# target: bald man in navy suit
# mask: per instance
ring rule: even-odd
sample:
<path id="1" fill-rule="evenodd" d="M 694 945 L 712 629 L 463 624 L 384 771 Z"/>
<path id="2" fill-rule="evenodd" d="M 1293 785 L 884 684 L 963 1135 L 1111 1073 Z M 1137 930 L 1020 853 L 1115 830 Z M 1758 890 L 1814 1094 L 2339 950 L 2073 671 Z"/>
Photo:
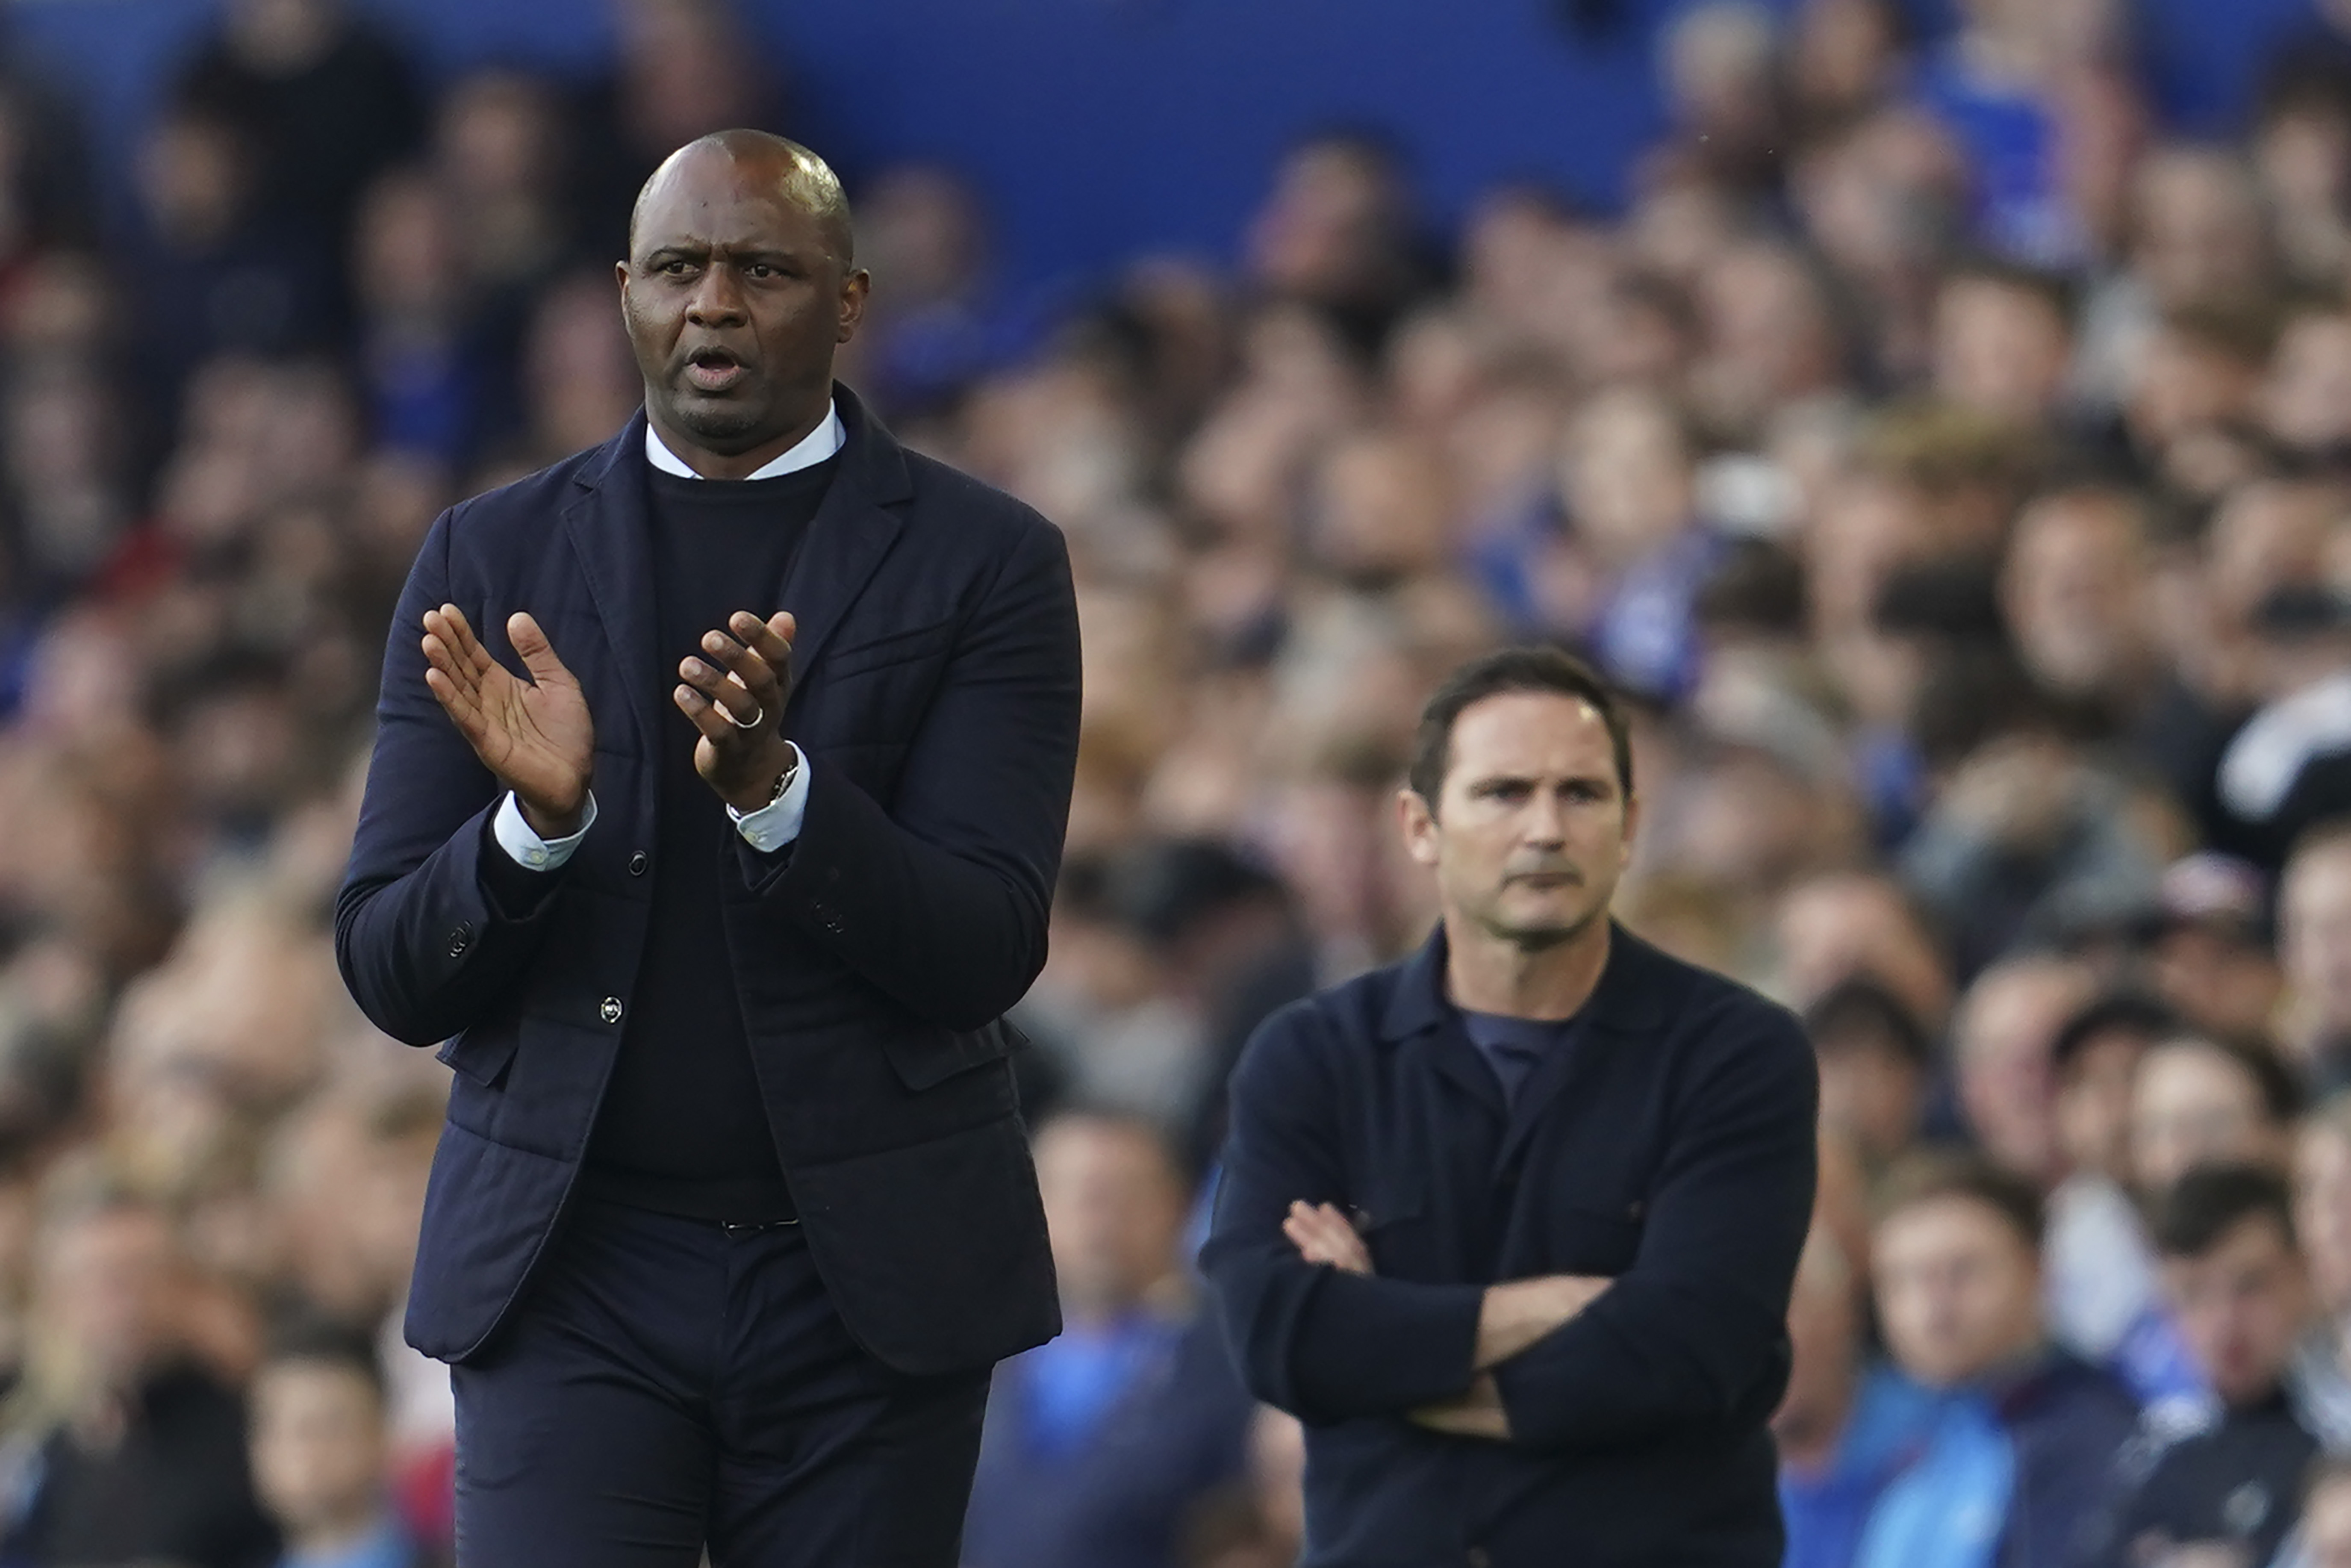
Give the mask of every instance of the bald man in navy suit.
<path id="1" fill-rule="evenodd" d="M 900 446 L 831 373 L 868 297 L 839 182 L 812 152 L 765 133 L 733 131 L 681 149 L 646 184 L 618 273 L 622 313 L 645 379 L 645 409 L 611 443 L 444 513 L 423 543 L 392 627 L 365 803 L 337 916 L 337 952 L 353 996 L 387 1033 L 440 1049 L 455 1079 L 425 1211 L 406 1328 L 412 1343 L 451 1363 L 458 1406 L 458 1551 L 462 1568 L 695 1568 L 705 1550 L 717 1568 L 953 1568 L 993 1362 L 1052 1336 L 1060 1320 L 1040 1206 L 1006 1059 L 1019 1038 L 1001 1019 L 1040 971 L 1075 763 L 1080 670 L 1073 592 L 1061 536 L 1027 507 Z"/>

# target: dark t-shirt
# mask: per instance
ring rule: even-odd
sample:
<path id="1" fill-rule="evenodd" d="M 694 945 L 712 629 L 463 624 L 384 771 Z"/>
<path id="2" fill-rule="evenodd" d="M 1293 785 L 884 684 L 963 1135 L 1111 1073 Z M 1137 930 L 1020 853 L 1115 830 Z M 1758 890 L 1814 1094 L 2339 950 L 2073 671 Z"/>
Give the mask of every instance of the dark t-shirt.
<path id="1" fill-rule="evenodd" d="M 1579 1019 L 1544 1020 L 1466 1010 L 1459 1011 L 1468 1037 L 1496 1073 L 1508 1101 L 1514 1100 L 1519 1089 L 1544 1059 L 1572 1050 Z"/>
<path id="2" fill-rule="evenodd" d="M 699 639 L 740 609 L 768 615 L 785 606 L 768 603 L 839 465 L 831 460 L 777 478 L 731 483 L 650 475 L 658 627 L 660 712 L 658 828 L 653 852 L 653 904 L 647 942 L 619 1056 L 587 1153 L 591 1189 L 646 1207 L 719 1220 L 755 1220 L 789 1216 L 791 1209 L 750 1053 L 722 917 L 722 883 L 737 837 L 722 802 L 692 766 L 699 732 L 671 699 L 678 662 L 699 652 Z"/>

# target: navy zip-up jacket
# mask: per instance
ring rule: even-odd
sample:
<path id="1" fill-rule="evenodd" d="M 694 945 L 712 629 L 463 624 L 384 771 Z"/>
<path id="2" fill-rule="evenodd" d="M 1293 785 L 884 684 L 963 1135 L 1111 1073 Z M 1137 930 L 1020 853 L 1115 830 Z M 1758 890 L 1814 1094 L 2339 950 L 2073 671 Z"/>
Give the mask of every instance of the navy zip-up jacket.
<path id="1" fill-rule="evenodd" d="M 1774 1449 L 1765 1427 L 1787 1380 L 1786 1307 L 1814 1195 L 1817 1079 L 1810 1045 L 1787 1010 L 1614 928 L 1608 964 L 1567 1049 L 1541 1061 L 1510 1103 L 1443 993 L 1447 950 L 1441 931 L 1416 956 L 1287 1008 L 1262 1026 L 1237 1066 L 1216 1219 L 1202 1258 L 1249 1388 L 1308 1423 L 1307 1546 L 1301 1568 L 1553 1568 L 1560 1564 L 1777 1567 L 1782 1549 Z M 1577 1318 L 1497 1371 L 1514 1438 L 1508 1444 L 1434 1434 L 1409 1422 L 1411 1409 L 1460 1396 L 1469 1385 L 1481 1294 L 1489 1283 L 1554 1274 L 1606 1275 L 1616 1282 Z M 1290 1204 L 1336 1202 L 1364 1232 L 1376 1272 L 1364 1277 L 1304 1263 L 1280 1230 Z"/>

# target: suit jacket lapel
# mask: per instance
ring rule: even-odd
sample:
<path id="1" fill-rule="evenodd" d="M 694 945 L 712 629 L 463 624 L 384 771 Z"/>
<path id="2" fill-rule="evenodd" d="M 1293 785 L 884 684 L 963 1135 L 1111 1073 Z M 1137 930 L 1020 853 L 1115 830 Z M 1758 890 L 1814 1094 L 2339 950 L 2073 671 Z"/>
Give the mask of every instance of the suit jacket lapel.
<path id="1" fill-rule="evenodd" d="M 848 389 L 836 383 L 833 396 L 846 432 L 838 471 L 790 563 L 774 608 L 793 613 L 798 628 L 793 649 L 793 703 L 823 649 L 894 541 L 903 525 L 890 505 L 912 494 L 912 483 L 902 449 Z"/>
<path id="2" fill-rule="evenodd" d="M 660 678 L 649 501 L 642 457 L 646 421 L 642 409 L 596 459 L 583 465 L 575 482 L 582 487 L 563 513 L 565 527 L 616 660 L 631 713 L 638 727 L 642 756 L 653 756 L 660 731 L 658 706 L 669 685 Z"/>

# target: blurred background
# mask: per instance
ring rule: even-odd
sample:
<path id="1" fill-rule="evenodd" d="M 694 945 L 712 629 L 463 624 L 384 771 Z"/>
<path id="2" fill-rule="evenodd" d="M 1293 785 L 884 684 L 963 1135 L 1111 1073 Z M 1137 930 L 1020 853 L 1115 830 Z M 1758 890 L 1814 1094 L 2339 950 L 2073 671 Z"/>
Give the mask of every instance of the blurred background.
<path id="1" fill-rule="evenodd" d="M 1085 637 L 1084 741 L 1050 967 L 1018 1017 L 1037 1045 L 1021 1066 L 1071 1329 L 1000 1373 L 967 1542 L 971 1568 L 1284 1568 L 1298 1550 L 1297 1429 L 1239 1393 L 1189 1274 L 1227 1069 L 1269 1010 L 1416 946 L 1434 907 L 1395 846 L 1391 801 L 1420 700 L 1450 666 L 1506 640 L 1553 639 L 1586 652 L 1638 698 L 1642 843 L 1619 910 L 1632 929 L 1802 1010 L 1823 1067 L 1823 1199 L 1784 1433 L 1792 1510 L 1870 1506 L 1838 1456 L 1882 1354 L 1870 1304 L 1870 1191 L 1914 1147 L 1967 1141 L 2048 1197 L 2042 1329 L 2159 1406 L 2216 1397 L 2162 1283 L 2146 1217 L 2185 1172 L 2223 1159 L 2292 1173 L 2314 1299 L 2301 1324 L 2317 1383 L 2342 1374 L 2351 1264 L 2351 5 L 2339 0 L 891 0 L 846 8 L 747 0 L 20 0 L 0 10 L 0 1565 L 399 1568 L 446 1560 L 452 1468 L 446 1375 L 400 1345 L 397 1322 L 446 1073 L 363 1023 L 336 979 L 325 917 L 349 842 L 390 608 L 438 509 L 611 435 L 640 400 L 611 278 L 634 189 L 664 152 L 706 130 L 751 123 L 808 141 L 849 180 L 874 304 L 842 372 L 905 440 L 1030 500 L 1070 536 Z"/>

